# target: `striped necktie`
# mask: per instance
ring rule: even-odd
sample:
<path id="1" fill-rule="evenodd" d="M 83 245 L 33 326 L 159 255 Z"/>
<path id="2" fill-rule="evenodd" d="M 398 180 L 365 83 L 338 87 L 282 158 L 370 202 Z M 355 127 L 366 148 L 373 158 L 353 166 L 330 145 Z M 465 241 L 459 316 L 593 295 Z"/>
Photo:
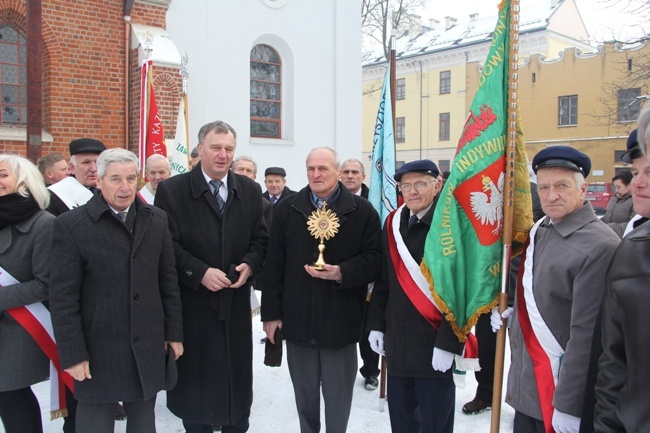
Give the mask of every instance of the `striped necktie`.
<path id="1" fill-rule="evenodd" d="M 225 202 L 221 196 L 219 192 L 220 188 L 223 184 L 223 182 L 219 180 L 211 180 L 210 183 L 213 186 L 214 190 L 214 194 L 213 194 L 216 200 L 219 210 L 220 211 L 222 212 L 225 206 Z"/>

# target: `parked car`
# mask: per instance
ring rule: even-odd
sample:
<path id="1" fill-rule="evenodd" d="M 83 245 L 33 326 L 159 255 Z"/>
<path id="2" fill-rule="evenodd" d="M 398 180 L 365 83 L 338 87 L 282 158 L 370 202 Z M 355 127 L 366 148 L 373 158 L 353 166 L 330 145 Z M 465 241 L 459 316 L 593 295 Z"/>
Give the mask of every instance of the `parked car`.
<path id="1" fill-rule="evenodd" d="M 609 201 L 614 195 L 613 183 L 609 182 L 594 182 L 588 184 L 586 194 L 586 200 L 590 201 L 594 210 L 598 213 L 605 213 L 607 205 Z"/>

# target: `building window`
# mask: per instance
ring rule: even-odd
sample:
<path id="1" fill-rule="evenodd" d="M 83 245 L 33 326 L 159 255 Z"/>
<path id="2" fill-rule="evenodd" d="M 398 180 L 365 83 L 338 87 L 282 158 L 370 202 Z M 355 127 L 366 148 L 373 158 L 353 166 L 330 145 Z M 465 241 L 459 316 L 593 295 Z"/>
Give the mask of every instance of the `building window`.
<path id="1" fill-rule="evenodd" d="M 8 24 L 5 24 L 0 27 L 0 83 L 1 91 L 0 108 L 2 115 L 1 125 L 26 125 L 26 103 L 27 99 L 26 80 L 26 38 L 12 26 Z"/>
<path id="2" fill-rule="evenodd" d="M 396 99 L 399 100 L 404 100 L 405 98 L 405 79 L 402 78 L 397 80 L 396 93 Z"/>
<path id="3" fill-rule="evenodd" d="M 558 126 L 577 125 L 577 119 L 578 95 L 572 95 L 570 96 L 563 96 L 559 97 L 558 122 Z"/>
<path id="4" fill-rule="evenodd" d="M 400 117 L 396 118 L 396 129 L 395 133 L 396 141 L 399 142 L 405 142 L 405 117 Z"/>
<path id="5" fill-rule="evenodd" d="M 622 162 L 621 157 L 622 159 L 623 154 L 627 152 L 626 150 L 615 150 L 614 153 L 614 163 L 618 163 Z"/>
<path id="6" fill-rule="evenodd" d="M 634 88 L 632 89 L 622 89 L 618 91 L 618 108 L 617 113 L 618 121 L 623 122 L 636 121 L 638 118 L 640 110 L 640 102 L 637 98 L 641 95 L 641 88 Z"/>
<path id="7" fill-rule="evenodd" d="M 439 141 L 446 141 L 450 140 L 450 113 L 439 113 Z"/>
<path id="8" fill-rule="evenodd" d="M 451 171 L 450 170 L 450 161 L 449 159 L 445 159 L 443 160 L 439 160 L 438 167 L 440 171 L 441 174 L 446 171 L 447 172 Z"/>
<path id="9" fill-rule="evenodd" d="M 281 61 L 277 52 L 269 46 L 260 44 L 252 48 L 250 59 L 250 105 L 251 137 L 281 138 L 281 123 L 282 101 L 281 86 L 282 82 L 281 69 Z"/>
<path id="10" fill-rule="evenodd" d="M 451 71 L 444 71 L 440 72 L 440 94 L 449 94 L 451 91 Z"/>

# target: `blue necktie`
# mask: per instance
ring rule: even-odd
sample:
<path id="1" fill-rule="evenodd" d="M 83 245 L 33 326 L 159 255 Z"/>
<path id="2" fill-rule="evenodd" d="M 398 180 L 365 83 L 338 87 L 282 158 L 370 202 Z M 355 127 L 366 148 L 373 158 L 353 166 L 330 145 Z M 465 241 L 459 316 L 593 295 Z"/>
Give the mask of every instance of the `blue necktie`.
<path id="1" fill-rule="evenodd" d="M 415 215 L 411 215 L 409 219 L 408 224 L 409 227 L 415 224 L 419 221 L 418 217 Z"/>
<path id="2" fill-rule="evenodd" d="M 278 200 L 278 198 L 274 196 L 271 196 L 270 199 L 271 202 L 274 207 L 277 202 Z"/>
<path id="3" fill-rule="evenodd" d="M 220 188 L 223 184 L 222 181 L 218 180 L 211 180 L 210 183 L 213 186 L 214 190 L 214 196 L 216 200 L 218 206 L 218 210 L 222 212 L 225 206 L 225 202 L 219 193 Z"/>

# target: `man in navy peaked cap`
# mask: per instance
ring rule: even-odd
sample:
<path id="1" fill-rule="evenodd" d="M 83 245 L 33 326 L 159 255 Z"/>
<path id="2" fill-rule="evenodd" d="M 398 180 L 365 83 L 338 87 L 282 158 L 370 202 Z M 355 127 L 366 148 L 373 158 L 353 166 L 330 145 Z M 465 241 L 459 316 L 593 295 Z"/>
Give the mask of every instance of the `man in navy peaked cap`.
<path id="1" fill-rule="evenodd" d="M 382 271 L 380 279 L 376 281 L 369 306 L 366 328 L 370 331 L 369 340 L 372 349 L 378 353 L 386 356 L 388 371 L 387 377 L 390 421 L 392 433 L 429 432 L 452 433 L 454 422 L 455 388 L 451 369 L 455 354 L 461 355 L 463 348 L 446 318 L 442 317 L 438 329 L 429 322 L 430 305 L 423 306 L 417 301 L 420 288 L 416 282 L 422 276 L 419 266 L 423 257 L 426 238 L 430 228 L 437 202 L 439 169 L 431 160 L 418 160 L 402 165 L 394 175 L 404 200 L 404 205 L 389 215 L 385 222 L 382 235 Z"/>
<path id="2" fill-rule="evenodd" d="M 554 431 L 558 433 L 578 432 L 584 397 L 584 389 L 595 322 L 604 292 L 607 267 L 619 241 L 618 236 L 597 217 L 590 203 L 585 200 L 587 185 L 585 179 L 591 171 L 591 161 L 587 155 L 571 147 L 555 146 L 540 151 L 533 159 L 532 166 L 537 175 L 539 197 L 545 216 L 534 225 L 529 235 L 529 244 L 521 260 L 522 266 L 516 288 L 514 310 L 510 307 L 500 315 L 497 308 L 493 309 L 491 319 L 493 330 L 497 331 L 510 316 L 511 367 L 509 373 L 506 400 L 515 410 L 513 431 L 519 433 Z M 547 366 L 542 369 L 533 365 Z"/>

